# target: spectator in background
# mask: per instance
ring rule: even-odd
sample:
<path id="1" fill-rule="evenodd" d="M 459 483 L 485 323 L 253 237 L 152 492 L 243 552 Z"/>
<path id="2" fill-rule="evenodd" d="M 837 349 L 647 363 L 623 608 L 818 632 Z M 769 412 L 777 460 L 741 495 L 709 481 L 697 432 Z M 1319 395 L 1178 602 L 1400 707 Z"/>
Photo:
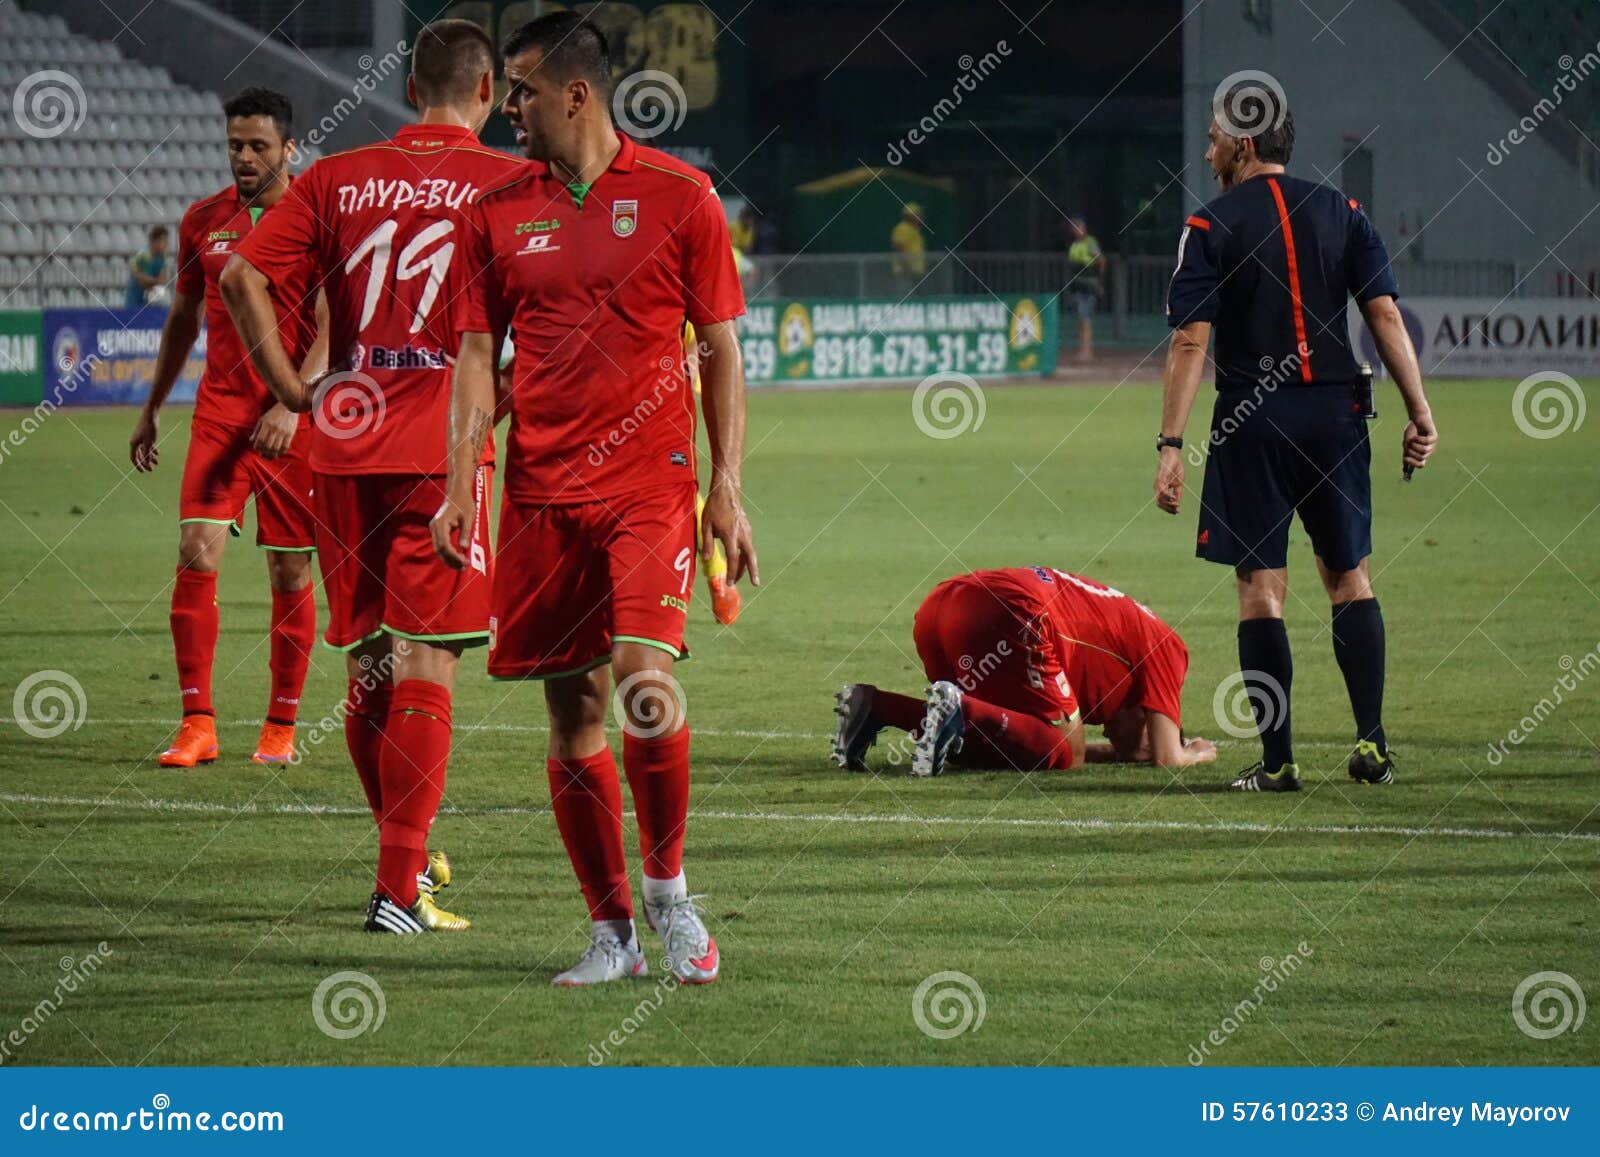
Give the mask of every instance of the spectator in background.
<path id="1" fill-rule="evenodd" d="M 146 249 L 133 256 L 130 261 L 130 274 L 125 293 L 125 308 L 132 309 L 140 308 L 147 302 L 150 292 L 165 283 L 169 231 L 165 225 L 155 225 L 148 233 Z"/>
<path id="2" fill-rule="evenodd" d="M 1093 361 L 1092 322 L 1097 298 L 1103 293 L 1104 277 L 1107 262 L 1098 241 L 1089 231 L 1085 217 L 1076 216 L 1068 219 L 1070 239 L 1067 252 L 1069 275 L 1067 291 L 1078 321 L 1079 344 L 1077 358 L 1080 363 Z"/>
<path id="3" fill-rule="evenodd" d="M 779 226 L 773 215 L 769 213 L 759 218 L 756 224 L 756 240 L 755 253 L 760 254 L 772 254 L 780 252 L 780 231 Z"/>
<path id="4" fill-rule="evenodd" d="M 740 211 L 735 220 L 729 225 L 730 238 L 735 249 L 746 254 L 754 252 L 756 248 L 758 218 L 754 208 L 747 203 Z"/>
<path id="5" fill-rule="evenodd" d="M 925 241 L 923 232 L 924 222 L 921 206 L 916 203 L 906 203 L 903 208 L 902 217 L 890 233 L 890 246 L 893 251 L 893 272 L 897 280 L 905 284 L 908 289 L 922 279 L 926 272 Z"/>

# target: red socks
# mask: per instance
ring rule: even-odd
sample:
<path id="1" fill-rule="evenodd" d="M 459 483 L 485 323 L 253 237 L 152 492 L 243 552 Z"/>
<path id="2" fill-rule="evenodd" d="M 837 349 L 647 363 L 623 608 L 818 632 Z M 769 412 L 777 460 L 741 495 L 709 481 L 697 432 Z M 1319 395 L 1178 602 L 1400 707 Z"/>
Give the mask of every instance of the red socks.
<path id="1" fill-rule="evenodd" d="M 624 732 L 624 766 L 633 797 L 639 832 L 644 875 L 656 880 L 671 880 L 682 871 L 682 854 L 689 797 L 690 768 L 689 763 L 690 732 L 686 724 L 673 735 L 646 739 Z"/>
<path id="2" fill-rule="evenodd" d="M 554 815 L 567 853 L 594 921 L 627 920 L 633 916 L 624 847 L 621 791 L 613 754 L 608 745 L 589 757 L 546 761 Z"/>
<path id="3" fill-rule="evenodd" d="M 293 592 L 273 590 L 270 642 L 271 695 L 267 712 L 268 723 L 294 724 L 315 638 L 316 618 L 314 588 L 309 582 L 304 588 Z"/>
<path id="4" fill-rule="evenodd" d="M 380 771 L 384 734 L 392 697 L 392 687 L 387 683 L 365 688 L 359 680 L 350 680 L 344 711 L 344 730 L 347 747 L 376 823 L 382 822 L 382 796 Z"/>
<path id="5" fill-rule="evenodd" d="M 181 566 L 176 573 L 169 620 L 173 638 L 183 714 L 214 714 L 212 703 L 212 669 L 219 628 L 219 615 L 216 599 L 217 576 L 215 572 L 202 572 Z"/>
<path id="6" fill-rule="evenodd" d="M 1073 752 L 1065 733 L 1042 718 L 1001 708 L 966 695 L 961 699 L 965 725 L 963 740 L 962 762 L 969 766 L 1021 771 L 1044 770 L 1069 770 L 1073 765 Z"/>
<path id="7" fill-rule="evenodd" d="M 920 728 L 925 712 L 925 700 L 919 698 L 874 688 L 871 712 L 873 717 L 880 723 L 909 732 L 915 732 Z"/>
<path id="8" fill-rule="evenodd" d="M 417 898 L 416 875 L 427 868 L 426 840 L 444 793 L 451 738 L 451 692 L 441 685 L 411 678 L 394 687 L 384 733 L 379 766 L 382 804 L 377 889 L 401 907 L 409 907 Z"/>

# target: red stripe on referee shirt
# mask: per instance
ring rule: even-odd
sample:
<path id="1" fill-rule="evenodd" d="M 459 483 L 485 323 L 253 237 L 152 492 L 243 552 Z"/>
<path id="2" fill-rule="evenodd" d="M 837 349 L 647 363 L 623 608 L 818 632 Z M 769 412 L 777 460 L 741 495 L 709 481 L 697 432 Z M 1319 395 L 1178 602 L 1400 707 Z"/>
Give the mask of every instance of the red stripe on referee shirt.
<path id="1" fill-rule="evenodd" d="M 1210 225 L 1208 221 L 1197 216 L 1192 215 L 1187 218 L 1185 225 L 1199 228 L 1203 230 L 1209 231 Z"/>
<path id="2" fill-rule="evenodd" d="M 1297 256 L 1286 203 L 1277 182 L 1269 178 L 1267 183 L 1271 190 L 1276 206 L 1285 242 L 1288 280 L 1297 348 L 1302 357 L 1300 369 L 1302 380 L 1309 384 L 1313 379 L 1306 333 L 1298 272 Z"/>

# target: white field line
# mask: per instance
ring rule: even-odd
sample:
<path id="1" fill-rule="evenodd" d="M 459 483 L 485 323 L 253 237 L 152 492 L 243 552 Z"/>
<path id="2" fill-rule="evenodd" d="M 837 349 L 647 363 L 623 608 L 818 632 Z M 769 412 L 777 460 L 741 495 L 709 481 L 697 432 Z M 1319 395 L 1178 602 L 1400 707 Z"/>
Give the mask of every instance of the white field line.
<path id="1" fill-rule="evenodd" d="M 739 738 L 831 741 L 835 733 L 762 729 L 726 729 L 691 725 L 692 735 L 710 738 Z M 458 732 L 489 732 L 549 734 L 549 726 L 544 724 L 488 723 L 455 723 L 454 730 Z M 85 719 L 74 727 L 89 725 L 175 727 L 171 717 Z M 1594 756 L 1595 748 L 1538 748 L 1536 754 L 1564 758 Z M 1296 741 L 1296 749 L 1323 750 L 1350 750 L 1351 744 L 1347 742 L 1317 741 Z M 263 719 L 216 720 L 219 726 L 261 726 Z M 1213 741 L 1220 751 L 1239 746 L 1243 741 L 1222 739 Z M 0 734 L 16 723 L 10 718 L 0 718 Z M 302 717 L 299 724 L 302 730 L 308 729 L 318 721 Z M 1435 750 L 1457 751 L 1465 749 L 1470 745 L 1455 744 Z M 1480 750 L 1479 746 L 1472 745 L 1471 750 Z"/>
<path id="2" fill-rule="evenodd" d="M 1152 831 L 1176 832 L 1370 836 L 1416 838 L 1511 839 L 1600 842 L 1600 832 L 1516 831 L 1501 829 L 1439 827 L 1422 828 L 1391 825 L 1278 825 L 1263 823 L 1140 820 L 923 816 L 907 813 L 871 814 L 712 811 L 690 810 L 691 819 L 717 821 L 1052 829 L 1077 832 Z M 290 803 L 231 805 L 217 802 L 158 799 L 121 799 L 0 793 L 0 803 L 29 806 L 110 808 L 131 811 L 176 812 L 235 815 L 326 815 L 371 818 L 368 808 Z M 444 808 L 441 815 L 547 815 L 548 807 Z"/>

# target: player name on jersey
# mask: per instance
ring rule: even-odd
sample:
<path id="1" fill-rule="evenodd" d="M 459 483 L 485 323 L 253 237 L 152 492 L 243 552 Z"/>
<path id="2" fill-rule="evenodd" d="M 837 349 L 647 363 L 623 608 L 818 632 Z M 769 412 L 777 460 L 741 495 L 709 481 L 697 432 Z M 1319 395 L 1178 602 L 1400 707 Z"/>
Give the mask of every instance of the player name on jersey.
<path id="1" fill-rule="evenodd" d="M 415 182 L 403 179 L 388 180 L 369 177 L 364 183 L 340 184 L 337 189 L 337 211 L 348 214 L 375 209 L 397 210 L 402 208 L 433 209 L 443 207 L 456 212 L 475 199 L 481 190 L 475 184 L 444 178 L 427 179 Z"/>

